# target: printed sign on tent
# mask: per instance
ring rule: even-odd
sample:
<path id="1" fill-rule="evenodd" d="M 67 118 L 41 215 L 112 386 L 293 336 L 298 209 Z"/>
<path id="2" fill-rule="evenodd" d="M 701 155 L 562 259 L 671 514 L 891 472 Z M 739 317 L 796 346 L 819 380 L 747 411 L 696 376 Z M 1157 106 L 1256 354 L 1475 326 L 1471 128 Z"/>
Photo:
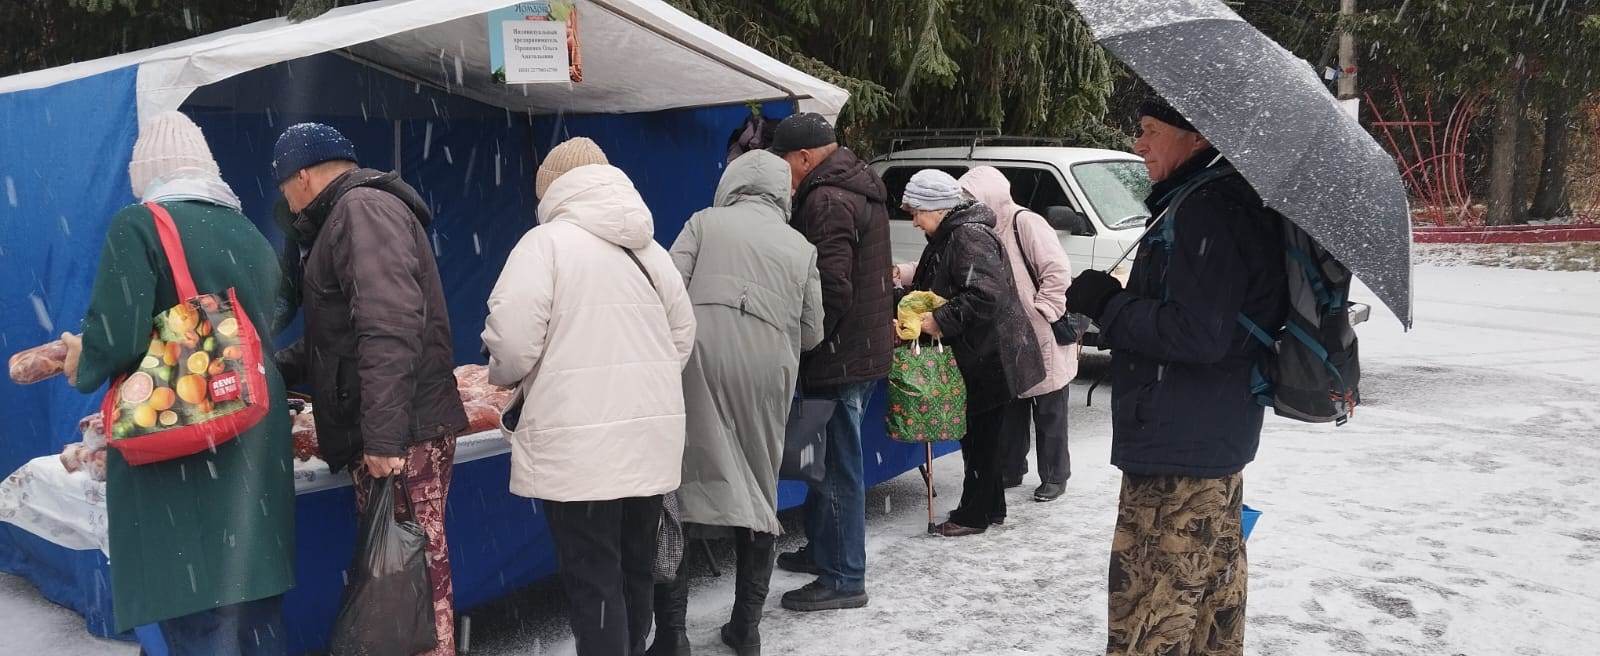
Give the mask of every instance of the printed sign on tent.
<path id="1" fill-rule="evenodd" d="M 578 42 L 577 13 L 573 0 L 547 0 L 532 2 L 523 2 L 488 13 L 488 36 L 493 80 L 509 84 L 581 82 L 582 76 Z"/>

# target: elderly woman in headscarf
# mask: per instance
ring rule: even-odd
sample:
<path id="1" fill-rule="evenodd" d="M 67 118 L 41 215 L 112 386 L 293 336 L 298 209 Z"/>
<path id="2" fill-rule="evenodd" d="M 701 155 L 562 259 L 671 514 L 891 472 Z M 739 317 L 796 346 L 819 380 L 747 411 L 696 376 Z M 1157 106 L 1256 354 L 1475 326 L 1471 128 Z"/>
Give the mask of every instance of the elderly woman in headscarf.
<path id="1" fill-rule="evenodd" d="M 973 536 L 1005 521 L 1006 509 L 1004 494 L 1005 432 L 1008 426 L 1027 421 L 1029 406 L 1018 398 L 1045 378 L 1039 346 L 1014 285 L 1010 262 L 994 229 L 997 219 L 991 208 L 968 196 L 950 174 L 931 169 L 918 172 L 908 182 L 901 205 L 929 240 L 917 264 L 897 266 L 893 273 L 897 284 L 919 291 L 930 291 L 947 300 L 943 306 L 922 316 L 921 337 L 936 339 L 952 348 L 967 389 L 967 433 L 960 443 L 966 467 L 961 503 L 934 532 L 947 537 Z"/>
<path id="2" fill-rule="evenodd" d="M 172 655 L 285 654 L 280 596 L 293 585 L 294 506 L 289 415 L 283 410 L 284 386 L 272 360 L 263 360 L 272 408 L 256 426 L 213 449 L 175 459 L 131 467 L 116 449 L 108 450 L 106 499 L 112 560 L 111 587 L 117 632 L 157 622 Z M 157 115 L 141 128 L 129 169 L 133 192 L 146 204 L 131 204 L 111 218 L 81 336 L 63 335 L 69 347 L 66 371 L 73 385 L 82 393 L 94 393 L 107 381 L 138 370 L 151 344 L 151 317 L 179 302 L 173 274 L 157 234 L 153 205 L 168 213 L 177 229 L 195 287 L 202 294 L 235 290 L 240 306 L 260 317 L 271 317 L 281 277 L 272 245 L 240 211 L 239 199 L 223 180 L 199 127 L 175 110 Z M 263 351 L 271 352 L 271 335 L 262 333 Z"/>

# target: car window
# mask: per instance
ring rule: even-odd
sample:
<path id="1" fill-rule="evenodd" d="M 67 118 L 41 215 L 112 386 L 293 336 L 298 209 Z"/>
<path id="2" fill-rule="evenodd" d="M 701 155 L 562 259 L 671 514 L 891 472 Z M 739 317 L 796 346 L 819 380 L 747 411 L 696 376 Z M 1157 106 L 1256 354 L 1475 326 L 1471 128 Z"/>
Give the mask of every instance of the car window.
<path id="1" fill-rule="evenodd" d="M 1149 218 L 1149 212 L 1144 202 L 1150 191 L 1151 186 L 1145 164 L 1135 161 L 1107 161 L 1076 164 L 1072 168 L 1072 172 L 1097 214 L 1108 229 L 1116 230 L 1141 225 Z"/>
<path id="2" fill-rule="evenodd" d="M 1010 182 L 1013 200 L 1033 212 L 1049 219 L 1049 207 L 1062 207 L 1075 208 L 1075 204 L 1064 189 L 1053 171 L 1043 168 L 1011 167 L 997 167 Z M 1052 224 L 1055 229 L 1062 230 L 1066 227 Z"/>
<path id="3" fill-rule="evenodd" d="M 891 220 L 899 220 L 910 221 L 910 215 L 901 209 L 903 195 L 910 178 L 919 171 L 929 168 L 940 170 L 958 179 L 967 172 L 966 166 L 898 166 L 884 170 L 881 177 L 888 191 L 890 215 Z"/>

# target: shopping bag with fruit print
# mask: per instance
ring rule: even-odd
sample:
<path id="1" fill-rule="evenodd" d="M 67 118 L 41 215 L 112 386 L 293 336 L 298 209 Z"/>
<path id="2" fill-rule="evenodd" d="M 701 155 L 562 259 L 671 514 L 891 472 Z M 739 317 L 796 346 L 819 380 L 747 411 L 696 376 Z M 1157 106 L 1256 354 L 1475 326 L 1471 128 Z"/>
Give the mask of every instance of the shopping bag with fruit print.
<path id="1" fill-rule="evenodd" d="M 118 450 L 129 464 L 138 465 L 171 460 L 217 447 L 256 425 L 267 415 L 270 402 L 261 345 L 253 324 L 231 288 L 219 293 L 199 294 L 191 277 L 177 229 L 169 213 L 157 203 L 147 203 L 175 282 L 179 303 L 155 316 L 149 349 L 136 371 L 113 382 L 102 404 L 103 423 L 111 429 L 110 445 Z"/>

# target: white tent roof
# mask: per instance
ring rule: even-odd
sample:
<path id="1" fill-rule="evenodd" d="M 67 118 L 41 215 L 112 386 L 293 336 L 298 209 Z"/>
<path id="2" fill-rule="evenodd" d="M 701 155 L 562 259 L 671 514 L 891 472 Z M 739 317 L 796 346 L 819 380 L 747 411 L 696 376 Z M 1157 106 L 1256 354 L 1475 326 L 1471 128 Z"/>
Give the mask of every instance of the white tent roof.
<path id="1" fill-rule="evenodd" d="M 140 117 L 178 108 L 196 88 L 265 66 L 331 51 L 494 106 L 540 113 L 629 113 L 794 98 L 804 110 L 835 117 L 849 96 L 844 90 L 801 72 L 699 22 L 659 0 L 576 0 L 583 81 L 575 84 L 505 85 L 490 81 L 486 12 L 517 3 L 512 0 L 387 0 L 339 8 L 313 20 L 294 23 L 280 17 L 155 48 L 2 78 L 0 93 L 45 87 L 130 66 L 138 66 L 138 106 Z"/>

